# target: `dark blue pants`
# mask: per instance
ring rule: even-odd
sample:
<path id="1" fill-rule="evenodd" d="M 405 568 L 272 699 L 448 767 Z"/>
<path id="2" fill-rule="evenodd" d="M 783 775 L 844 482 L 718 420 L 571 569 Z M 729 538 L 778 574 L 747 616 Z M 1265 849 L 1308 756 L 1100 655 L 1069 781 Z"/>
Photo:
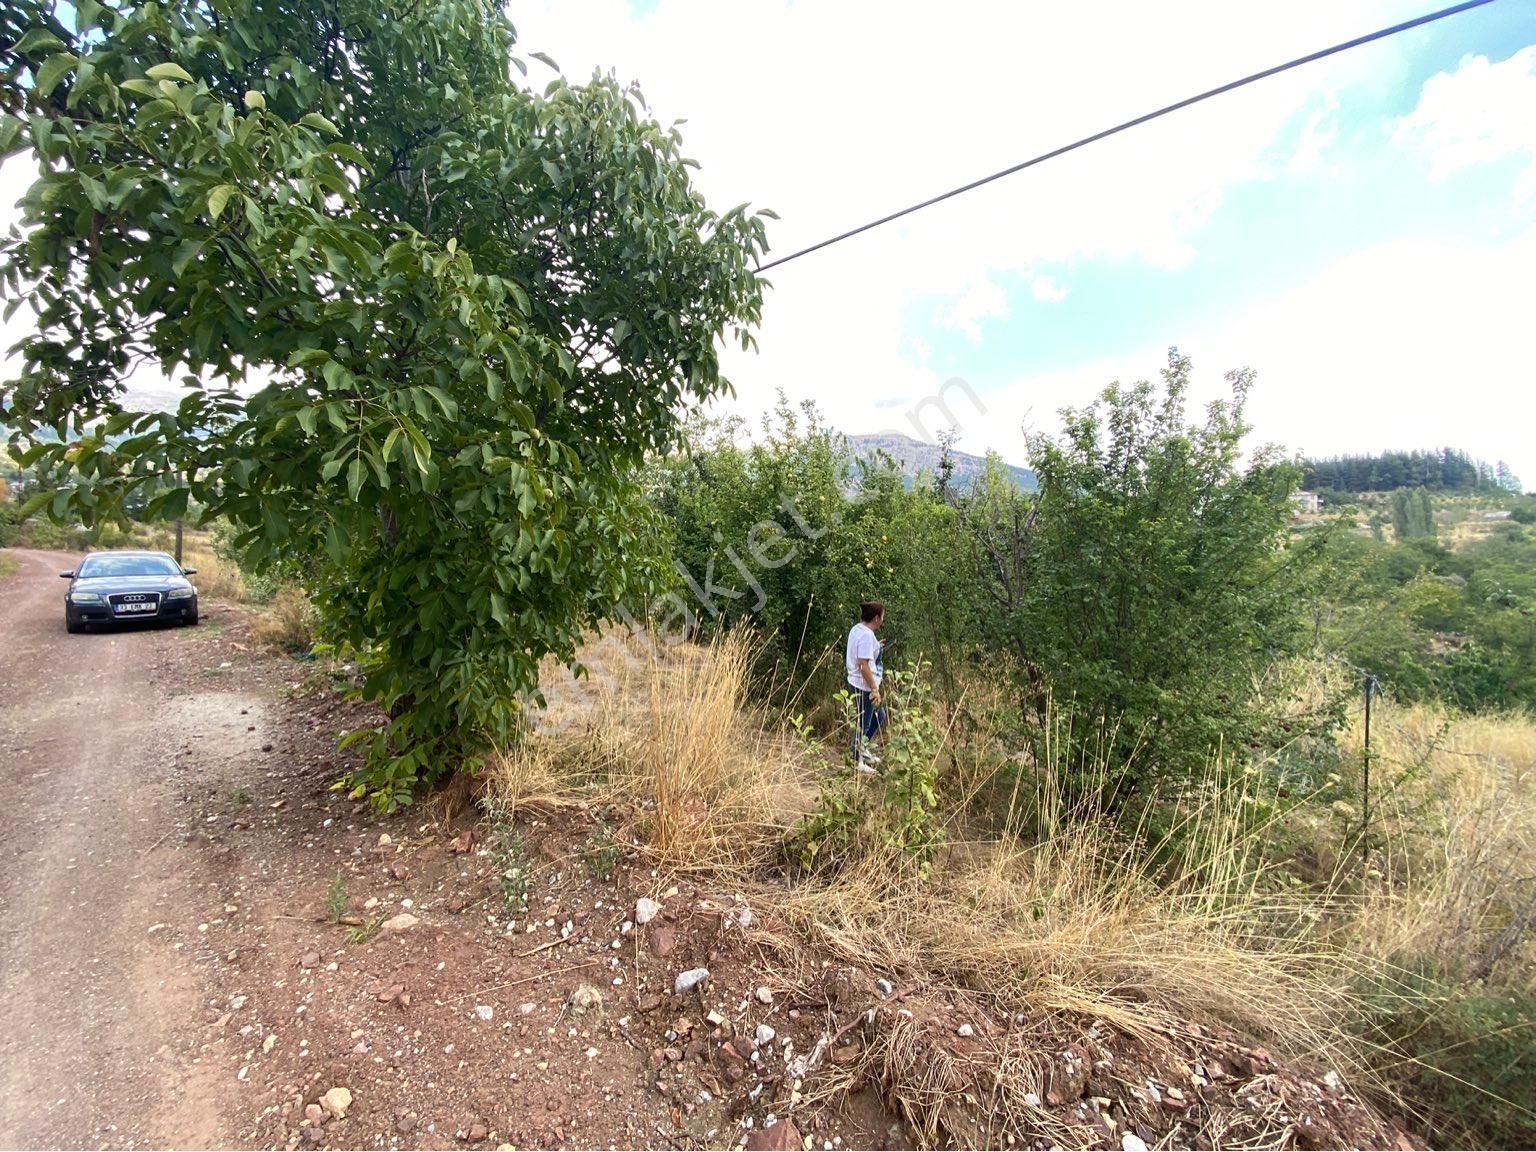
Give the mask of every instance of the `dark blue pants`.
<path id="1" fill-rule="evenodd" d="M 882 706 L 876 706 L 871 699 L 871 693 L 865 689 L 854 689 L 857 712 L 852 746 L 853 756 L 857 758 L 862 746 L 870 741 L 886 725 L 886 709 Z"/>

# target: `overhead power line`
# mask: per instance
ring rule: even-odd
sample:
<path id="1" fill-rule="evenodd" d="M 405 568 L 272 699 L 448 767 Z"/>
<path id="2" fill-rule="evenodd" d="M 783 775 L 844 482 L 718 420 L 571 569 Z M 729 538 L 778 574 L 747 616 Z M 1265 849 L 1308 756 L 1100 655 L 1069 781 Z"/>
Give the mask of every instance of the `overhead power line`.
<path id="1" fill-rule="evenodd" d="M 1201 102 L 1309 63 L 1489 4 L 1495 0 L 1466 0 L 1461 3 L 1325 48 L 1232 81 L 1149 112 L 899 210 L 762 265 L 756 271 L 763 272 L 1011 175 Z"/>

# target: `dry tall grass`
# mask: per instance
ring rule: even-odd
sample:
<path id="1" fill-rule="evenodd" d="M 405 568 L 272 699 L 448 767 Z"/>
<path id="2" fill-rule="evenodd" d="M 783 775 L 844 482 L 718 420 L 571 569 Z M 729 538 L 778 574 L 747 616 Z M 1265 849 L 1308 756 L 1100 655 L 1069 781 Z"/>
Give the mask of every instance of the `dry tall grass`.
<path id="1" fill-rule="evenodd" d="M 308 598 L 302 589 L 292 586 L 280 586 L 274 594 L 256 595 L 238 565 L 215 550 L 212 534 L 206 530 L 188 529 L 183 537 L 183 564 L 197 571 L 193 581 L 204 599 L 249 606 L 255 610 L 251 620 L 251 636 L 259 643 L 287 651 L 308 650 L 314 643 L 314 615 Z M 174 548 L 174 533 L 164 525 L 134 526 L 140 545 L 170 551 Z"/>
<path id="2" fill-rule="evenodd" d="M 1373 726 L 1373 792 L 1365 857 L 1354 865 L 1366 872 L 1342 940 L 1357 978 L 1361 1027 L 1382 1046 L 1374 1061 L 1380 1076 L 1439 1143 L 1454 1147 L 1529 1147 L 1536 1134 L 1536 1111 L 1529 1094 L 1536 1063 L 1536 866 L 1536 722 L 1519 715 L 1460 716 L 1433 705 L 1397 706 L 1387 703 Z M 1343 740 L 1347 758 L 1359 763 L 1363 735 L 1358 724 Z M 1363 806 L 1350 814 L 1355 824 L 1365 823 Z"/>
<path id="3" fill-rule="evenodd" d="M 802 884 L 780 903 L 785 914 L 850 959 L 981 991 L 1015 1010 L 1076 1013 L 1111 1020 L 1125 1030 L 1150 1034 L 1168 1014 L 1224 1023 L 1293 1055 L 1310 1054 L 1345 1069 L 1358 1066 L 1357 1054 L 1341 1027 L 1348 1010 L 1345 973 L 1315 934 L 1325 900 L 1277 882 L 1260 858 L 1264 830 L 1250 818 L 1258 776 L 1218 772 L 1186 802 L 1171 857 L 1150 852 L 1146 840 L 1107 818 L 1069 816 L 1062 803 L 1061 764 L 1038 764 L 1032 800 L 1037 816 L 1033 837 L 956 845 L 945 863 L 923 879 L 896 860 L 871 860 L 825 884 Z"/>
<path id="4" fill-rule="evenodd" d="M 257 642 L 289 651 L 307 650 L 314 645 L 314 613 L 308 597 L 298 587 L 286 586 L 279 589 L 253 620 L 251 626 L 251 635 Z"/>
<path id="5" fill-rule="evenodd" d="M 1066 812 L 1064 779 L 1083 764 L 1033 764 L 1013 802 L 1031 813 L 1033 837 L 956 844 L 925 877 L 898 856 L 871 854 L 830 878 L 809 876 L 787 888 L 758 890 L 757 899 L 852 962 L 978 989 L 1020 1009 L 1074 1010 L 1150 1031 L 1167 1012 L 1228 1023 L 1282 1051 L 1322 1054 L 1344 1068 L 1354 1064 L 1341 1039 L 1345 978 L 1314 937 L 1318 898 L 1277 883 L 1260 861 L 1263 830 L 1250 818 L 1259 776 L 1214 770 L 1208 785 L 1192 791 L 1174 835 L 1175 854 L 1156 857 L 1112 818 L 1086 819 Z M 593 673 L 589 682 L 547 676 L 548 711 L 523 746 L 500 759 L 490 784 L 502 810 L 586 801 L 625 805 L 652 861 L 674 871 L 711 871 L 738 888 L 753 887 L 749 873 L 777 857 L 796 822 L 814 805 L 816 781 L 831 769 L 802 742 L 763 725 L 745 701 L 751 652 L 748 641 L 733 634 L 706 646 L 659 647 L 642 638 L 606 640 L 582 653 Z"/>
<path id="6" fill-rule="evenodd" d="M 244 578 L 238 566 L 219 556 L 204 544 L 184 548 L 184 566 L 196 569 L 195 583 L 198 588 L 200 596 L 230 603 L 245 603 L 248 599 Z"/>
<path id="7" fill-rule="evenodd" d="M 1456 716 L 1433 704 L 1384 710 L 1372 733 L 1377 782 L 1372 822 L 1380 837 L 1380 848 L 1372 857 L 1378 879 L 1360 909 L 1356 925 L 1361 952 L 1382 960 L 1407 956 L 1427 958 L 1444 970 L 1462 972 L 1479 981 L 1493 977 L 1536 991 L 1536 957 L 1531 957 L 1529 940 L 1536 918 L 1536 723 L 1519 715 Z M 1364 735 L 1358 725 L 1345 736 L 1346 754 L 1357 759 Z"/>
<path id="8" fill-rule="evenodd" d="M 647 856 L 672 871 L 728 870 L 754 864 L 777 850 L 784 828 L 807 809 L 815 791 L 797 745 L 764 726 L 745 703 L 752 656 L 751 639 L 744 633 L 730 633 L 705 646 L 661 644 L 650 636 L 611 634 L 579 654 L 588 675 L 577 681 L 557 667 L 546 669 L 543 688 L 550 705 L 521 747 L 498 758 L 490 784 L 503 810 L 576 801 L 624 804 L 634 812 Z"/>

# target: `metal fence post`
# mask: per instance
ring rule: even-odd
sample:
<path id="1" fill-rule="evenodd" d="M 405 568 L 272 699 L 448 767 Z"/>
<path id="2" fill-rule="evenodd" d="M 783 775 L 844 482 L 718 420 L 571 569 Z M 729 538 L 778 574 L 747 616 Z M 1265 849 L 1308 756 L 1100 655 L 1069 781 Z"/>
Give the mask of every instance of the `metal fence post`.
<path id="1" fill-rule="evenodd" d="M 1367 674 L 1364 680 L 1365 709 L 1364 716 L 1364 744 L 1363 763 L 1361 849 L 1362 863 L 1368 858 L 1368 835 L 1371 817 L 1370 805 L 1371 739 L 1372 695 L 1380 686 L 1374 676 Z"/>

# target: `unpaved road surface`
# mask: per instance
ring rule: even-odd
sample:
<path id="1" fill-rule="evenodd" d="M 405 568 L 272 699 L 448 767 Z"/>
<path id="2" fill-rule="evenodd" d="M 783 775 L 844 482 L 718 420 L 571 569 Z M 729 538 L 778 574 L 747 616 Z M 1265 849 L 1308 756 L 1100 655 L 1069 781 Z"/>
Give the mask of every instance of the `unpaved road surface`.
<path id="1" fill-rule="evenodd" d="M 233 700 L 204 714 L 209 699 L 182 689 L 201 640 L 196 630 L 138 630 L 71 636 L 63 628 L 61 572 L 77 558 L 49 552 L 12 551 L 21 569 L 0 584 L 0 808 L 0 1100 L 0 1147 L 209 1146 L 229 1143 L 219 1098 L 199 1057 L 203 977 L 198 949 L 169 945 L 164 925 L 194 903 L 190 895 L 202 879 L 200 855 L 175 841 L 178 800 L 198 765 L 174 754 L 171 741 L 192 728 L 225 743 L 245 729 Z"/>

